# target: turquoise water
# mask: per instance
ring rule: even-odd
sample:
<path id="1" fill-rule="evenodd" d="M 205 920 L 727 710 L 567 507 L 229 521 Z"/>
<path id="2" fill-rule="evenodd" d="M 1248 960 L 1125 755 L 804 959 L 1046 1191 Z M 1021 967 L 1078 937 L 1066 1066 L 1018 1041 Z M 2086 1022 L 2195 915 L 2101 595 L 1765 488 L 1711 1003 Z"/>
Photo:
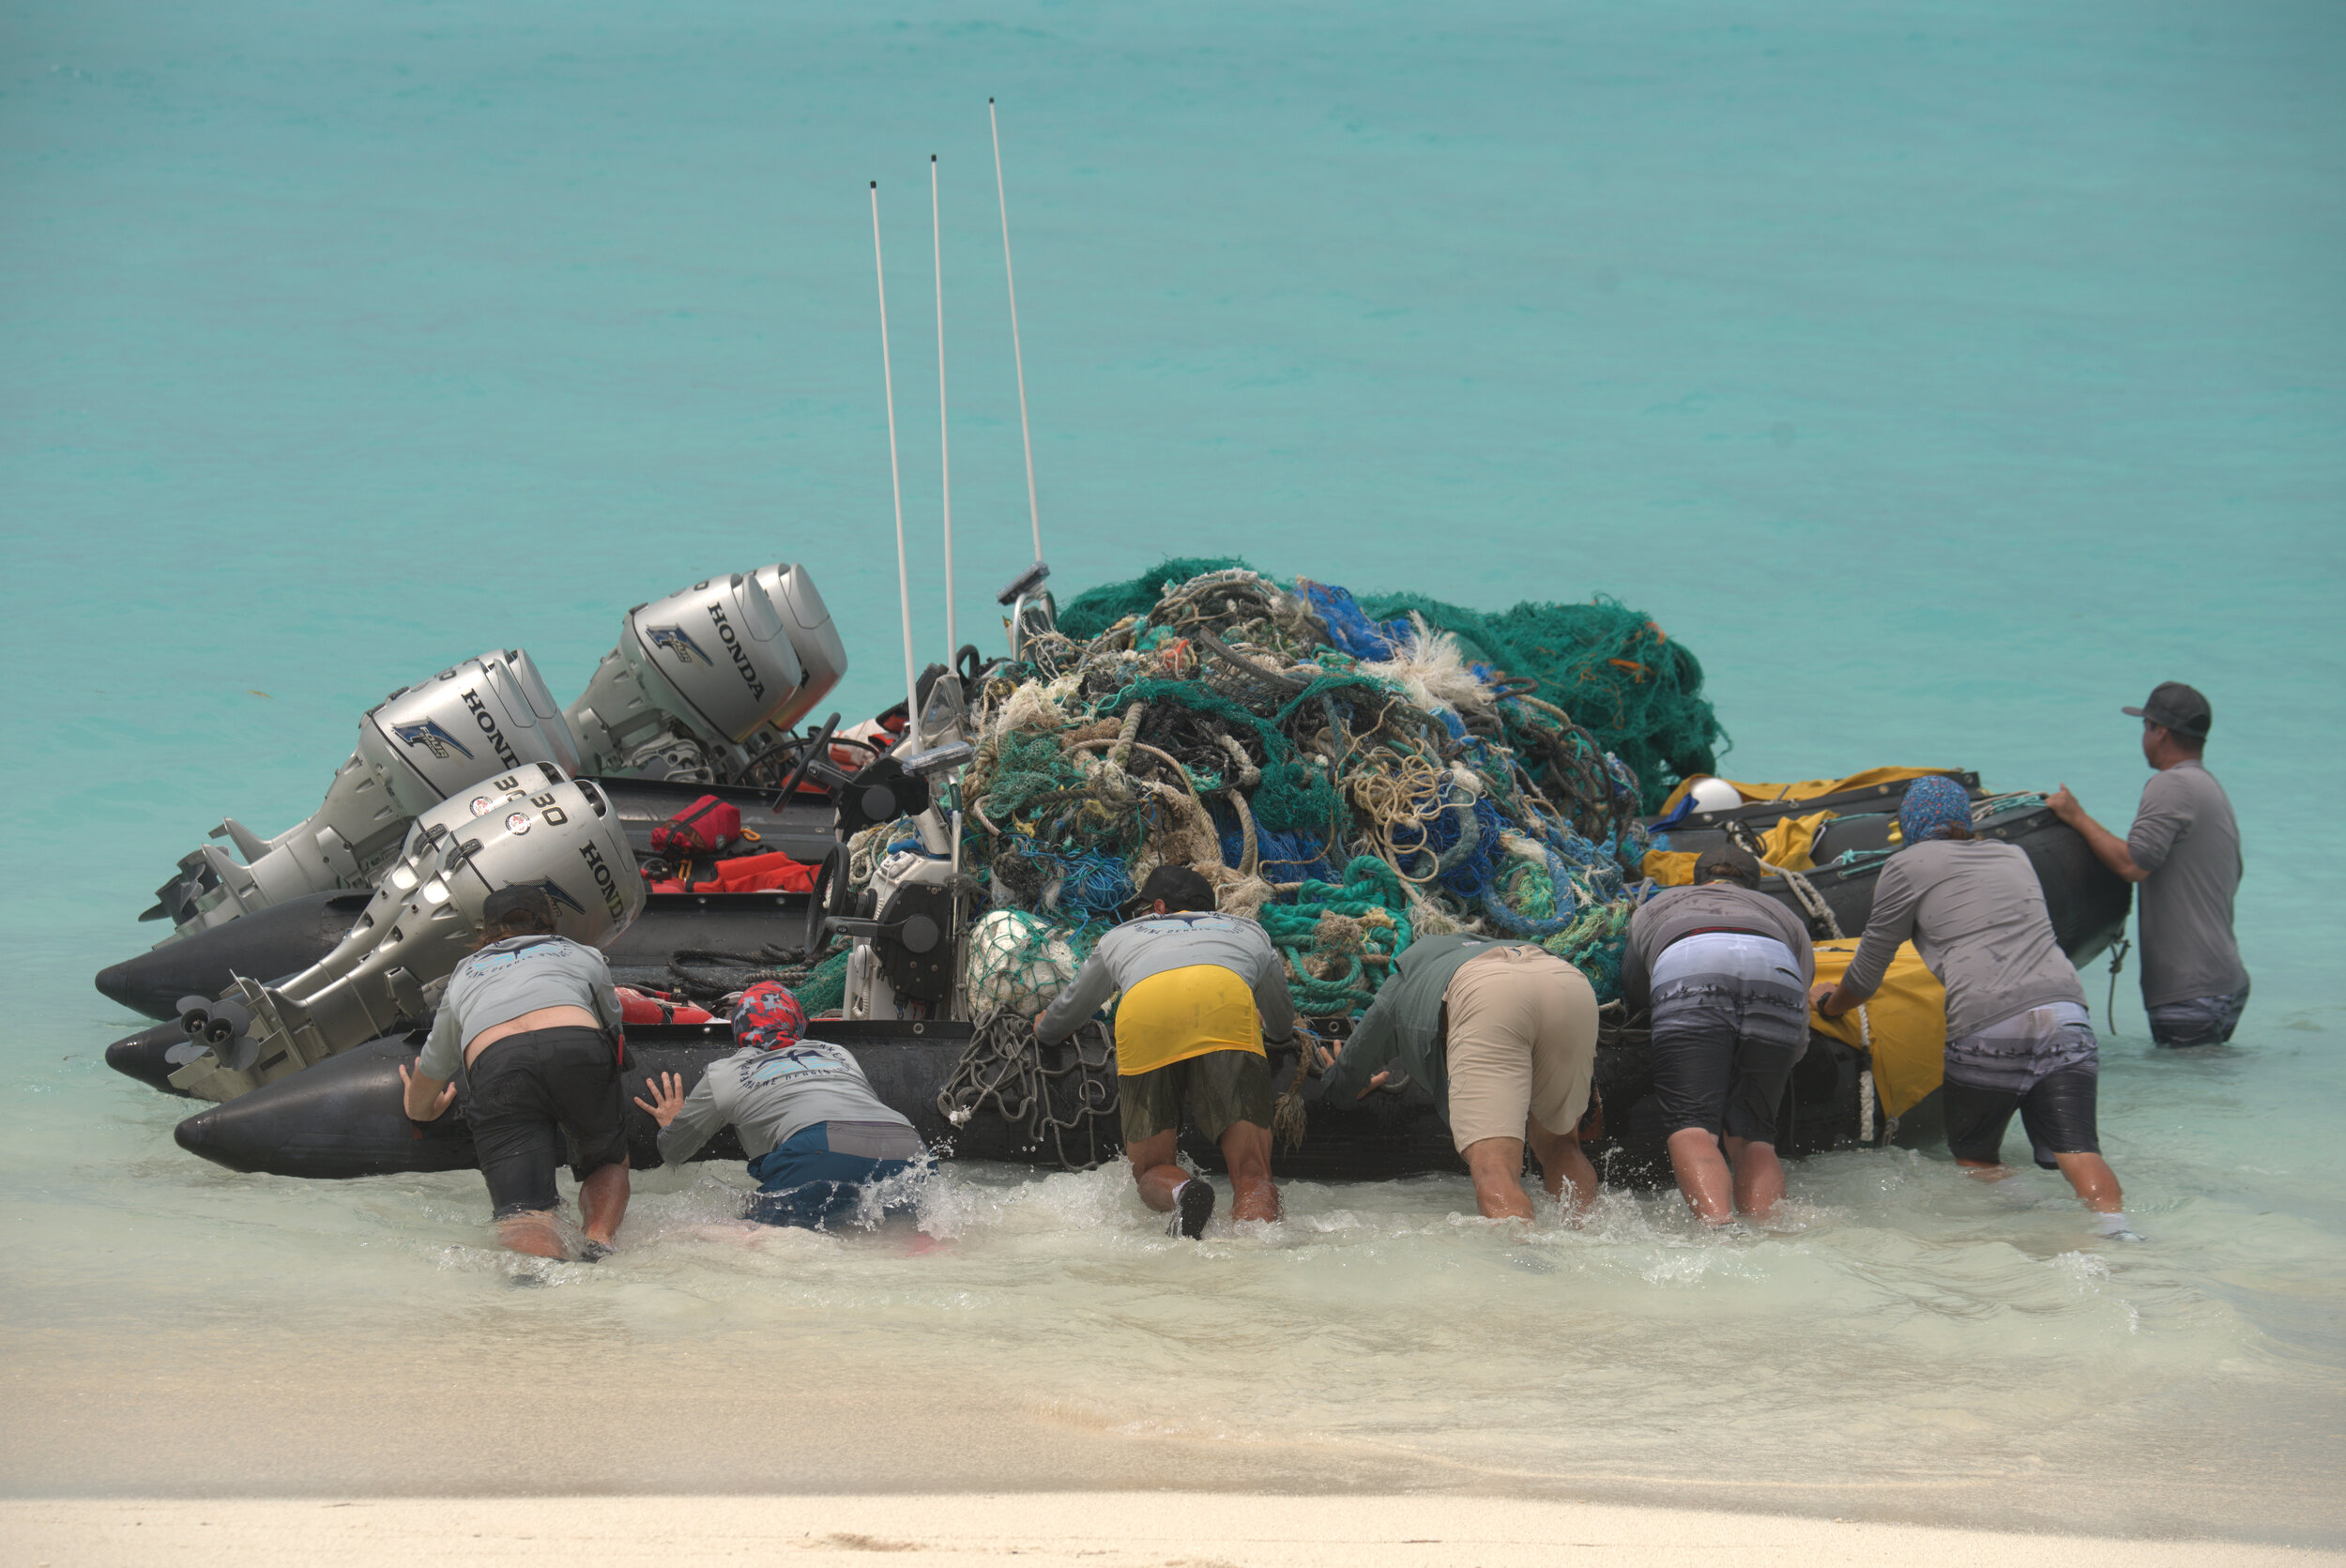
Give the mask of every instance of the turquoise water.
<path id="1" fill-rule="evenodd" d="M 26 1000 L 0 1028 L 11 1491 L 1224 1482 L 1552 1489 L 1849 1513 L 2337 1541 L 2346 1366 L 2346 1184 L 2334 1166 L 2346 1023 L 2336 979 L 2339 742 L 2346 21 L 2332 8 L 1742 6 L 821 11 L 750 5 L 84 5 L 0 14 L 0 484 L 17 731 L 0 757 L 20 872 L 0 921 Z M 1461 1183 L 1296 1189 L 1284 1225 L 1184 1251 L 1159 1240 L 1118 1178 L 957 1173 L 908 1237 L 728 1240 L 722 1174 L 650 1178 L 622 1256 L 541 1291 L 508 1290 L 471 1179 L 301 1187 L 201 1168 L 169 1142 L 178 1106 L 104 1072 L 98 1053 L 132 1025 L 86 978 L 153 934 L 130 917 L 223 811 L 271 832 L 311 811 L 370 700 L 486 646 L 526 646 L 567 700 L 634 602 L 715 571 L 803 560 L 851 632 L 850 716 L 888 703 L 901 675 L 866 182 L 880 179 L 921 655 L 943 655 L 925 160 L 940 155 L 963 636 L 1029 549 L 983 106 L 1001 98 L 1046 554 L 1069 587 L 1131 573 L 1169 550 L 1481 604 L 1617 593 L 1699 652 L 1746 779 L 1955 762 L 2006 788 L 2069 783 L 2105 821 L 2123 822 L 2143 776 L 2122 705 L 2171 677 L 2205 689 L 2248 855 L 2240 921 L 2257 999 L 2232 1050 L 2154 1058 L 2128 977 L 2105 1051 L 2105 1137 L 2150 1246 L 2101 1247 L 2047 1180 L 1983 1195 L 1930 1158 L 1840 1154 L 1795 1171 L 1792 1227 L 1728 1242 L 1692 1235 L 1667 1201 L 1616 1196 L 1595 1227 L 1512 1239 L 1455 1220 Z M 574 1421 L 617 1408 L 644 1441 L 577 1462 Z M 389 1369 L 464 1357 L 474 1367 L 427 1401 Z M 775 1408 L 825 1411 L 822 1440 L 773 1432 Z M 451 1430 L 494 1460 L 450 1469 Z"/>

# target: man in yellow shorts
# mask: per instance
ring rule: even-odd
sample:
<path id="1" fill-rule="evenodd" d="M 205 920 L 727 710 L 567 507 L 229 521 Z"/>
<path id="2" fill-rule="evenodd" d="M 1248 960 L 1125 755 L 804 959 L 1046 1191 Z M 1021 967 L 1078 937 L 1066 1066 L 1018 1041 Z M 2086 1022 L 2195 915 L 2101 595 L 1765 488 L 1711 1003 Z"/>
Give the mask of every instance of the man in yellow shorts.
<path id="1" fill-rule="evenodd" d="M 1149 1209 L 1175 1214 L 1179 1234 L 1198 1238 L 1215 1206 L 1212 1187 L 1174 1162 L 1184 1105 L 1205 1136 L 1220 1145 L 1232 1180 L 1234 1220 L 1275 1220 L 1280 1204 L 1270 1168 L 1272 1087 L 1263 1042 L 1266 1028 L 1280 1043 L 1292 1038 L 1295 1025 L 1283 960 L 1259 924 L 1216 911 L 1212 885 L 1186 867 L 1165 864 L 1151 873 L 1134 902 L 1146 911 L 1104 935 L 1074 979 L 1035 1020 L 1036 1038 L 1047 1045 L 1070 1036 L 1118 991 L 1123 993 L 1115 1022 L 1122 1127 L 1135 1179 Z"/>
<path id="2" fill-rule="evenodd" d="M 1326 1098 L 1341 1105 L 1382 1083 L 1395 1062 L 1430 1093 L 1471 1174 L 1479 1210 L 1485 1217 L 1531 1218 L 1533 1210 L 1520 1180 L 1527 1140 L 1551 1195 L 1562 1197 L 1568 1181 L 1575 1213 L 1594 1201 L 1598 1179 L 1577 1136 L 1592 1090 L 1598 1009 L 1592 986 L 1574 966 L 1531 944 L 1470 936 L 1435 936 L 1410 943 L 1338 1055 L 1322 1052 Z"/>

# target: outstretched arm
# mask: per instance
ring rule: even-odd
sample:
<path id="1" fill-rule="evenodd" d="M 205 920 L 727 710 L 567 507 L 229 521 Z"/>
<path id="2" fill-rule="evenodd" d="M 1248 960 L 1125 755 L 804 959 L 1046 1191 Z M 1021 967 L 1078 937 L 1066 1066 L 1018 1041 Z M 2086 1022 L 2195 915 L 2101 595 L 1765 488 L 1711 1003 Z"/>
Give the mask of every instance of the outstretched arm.
<path id="1" fill-rule="evenodd" d="M 1034 1021 L 1037 1038 L 1042 1043 L 1058 1043 L 1093 1015 L 1116 991 L 1114 972 L 1097 949 L 1084 963 L 1075 978 L 1040 1015 Z"/>
<path id="2" fill-rule="evenodd" d="M 2064 784 L 2046 803 L 2058 818 L 2081 835 L 2096 857 L 2110 871 L 2128 881 L 2140 884 L 2151 874 L 2137 863 L 2126 841 L 2117 836 L 2086 814 Z"/>
<path id="3" fill-rule="evenodd" d="M 1836 1017 L 1867 999 L 1879 987 L 1899 945 L 1912 937 L 1920 893 L 1904 867 L 1896 857 L 1881 871 L 1868 923 L 1839 983 L 1812 985 L 1811 1007 L 1825 1018 Z"/>
<path id="4" fill-rule="evenodd" d="M 404 1088 L 404 1108 L 410 1120 L 421 1122 L 435 1120 L 449 1109 L 455 1097 L 454 1083 L 437 1079 L 420 1071 L 413 1072 L 404 1063 L 398 1068 Z"/>

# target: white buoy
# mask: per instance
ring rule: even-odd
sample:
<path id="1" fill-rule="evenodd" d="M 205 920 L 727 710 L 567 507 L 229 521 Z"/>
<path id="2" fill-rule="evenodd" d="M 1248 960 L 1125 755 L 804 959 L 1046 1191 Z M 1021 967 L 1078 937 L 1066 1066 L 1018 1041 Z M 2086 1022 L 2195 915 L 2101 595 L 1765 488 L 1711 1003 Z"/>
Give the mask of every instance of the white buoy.
<path id="1" fill-rule="evenodd" d="M 1696 781 L 1690 792 L 1695 812 L 1708 813 L 1730 810 L 1744 803 L 1740 791 L 1729 782 L 1714 777 L 1705 777 Z"/>

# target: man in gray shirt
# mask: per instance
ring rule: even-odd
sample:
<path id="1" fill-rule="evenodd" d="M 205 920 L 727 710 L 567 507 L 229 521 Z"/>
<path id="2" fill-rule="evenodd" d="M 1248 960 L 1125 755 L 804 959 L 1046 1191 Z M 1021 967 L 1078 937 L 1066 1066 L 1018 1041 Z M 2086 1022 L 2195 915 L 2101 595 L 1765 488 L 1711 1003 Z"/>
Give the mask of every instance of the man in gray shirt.
<path id="1" fill-rule="evenodd" d="M 1234 1219 L 1274 1221 L 1280 1208 L 1271 1171 L 1272 1089 L 1263 1034 L 1281 1043 L 1293 1038 L 1296 1019 L 1286 983 L 1285 962 L 1259 923 L 1216 911 L 1213 887 L 1187 866 L 1163 865 L 1152 872 L 1133 902 L 1146 912 L 1104 935 L 1074 980 L 1034 1021 L 1037 1040 L 1047 1044 L 1065 1039 L 1120 992 L 1115 1028 L 1120 1115 L 1128 1157 L 1142 1200 L 1150 1210 L 1175 1214 L 1174 1227 L 1192 1240 L 1200 1236 L 1213 1208 L 1213 1188 L 1174 1162 L 1184 1106 L 1203 1135 L 1220 1146 L 1232 1180 Z"/>
<path id="2" fill-rule="evenodd" d="M 828 1222 L 909 1206 L 911 1175 L 925 1159 L 925 1150 L 908 1119 L 877 1099 L 854 1055 L 840 1045 L 804 1039 L 804 1011 L 786 989 L 769 981 L 749 988 L 737 1005 L 731 1022 L 739 1050 L 708 1067 L 688 1097 L 678 1073 L 666 1073 L 646 1085 L 652 1098 L 634 1101 L 660 1124 L 659 1150 L 670 1167 L 688 1162 L 724 1125 L 734 1126 L 759 1187 L 747 1217 L 769 1225 L 821 1228 Z"/>
<path id="3" fill-rule="evenodd" d="M 1784 1195 L 1784 1174 L 1775 1151 L 1777 1113 L 1793 1066 L 1805 1047 L 1808 1027 L 1807 991 L 1815 970 L 1809 933 L 1784 905 L 1760 891 L 1762 865 L 1749 851 L 1729 845 L 1698 857 L 1694 885 L 1665 889 L 1638 909 L 1630 921 L 1622 967 L 1622 997 L 1633 1013 L 1652 1008 L 1651 1059 L 1673 1174 L 1686 1201 L 1706 1225 L 1726 1225 L 1737 1211 L 1765 1216 Z"/>
<path id="4" fill-rule="evenodd" d="M 2141 707 L 2122 709 L 2143 720 L 2142 750 L 2153 769 L 2129 833 L 2122 840 L 2087 814 L 2064 784 L 2048 802 L 2058 816 L 2083 836 L 2104 865 L 2140 887 L 2140 986 L 2154 1041 L 2161 1046 L 2194 1046 L 2229 1043 L 2248 998 L 2249 982 L 2233 933 L 2234 900 L 2242 871 L 2239 833 L 2229 798 L 2201 760 L 2213 715 L 2205 697 L 2188 685 L 2165 681 Z"/>
<path id="5" fill-rule="evenodd" d="M 2024 851 L 2015 845 L 1974 838 L 1965 789 L 1946 777 L 1927 777 L 1911 784 L 1898 815 L 1904 846 L 1881 871 L 1868 923 L 1841 982 L 1812 992 L 1816 1011 L 1832 1018 L 1863 1002 L 1878 989 L 1897 946 L 1910 939 L 1945 989 L 1947 1015 L 1942 1103 L 1950 1149 L 1960 1166 L 1989 1180 L 2005 1178 L 2000 1145 L 2017 1109 L 2041 1167 L 2061 1170 L 2107 1234 L 2129 1236 L 2119 1181 L 2099 1152 L 2096 1123 L 2097 1046 L 2076 970 L 2058 945 L 2037 877 Z"/>
<path id="6" fill-rule="evenodd" d="M 565 1144 L 579 1185 L 586 1262 L 608 1255 L 628 1205 L 630 1181 L 620 1086 L 621 1008 L 602 953 L 555 934 L 555 909 L 542 887 L 509 887 L 491 893 L 482 905 L 481 946 L 456 966 L 414 1072 L 401 1066 L 406 1114 L 418 1122 L 437 1119 L 455 1100 L 459 1080 L 465 1085 L 465 1115 L 502 1241 L 514 1251 L 560 1259 L 570 1255 L 553 1219 L 559 1201 L 555 1174 Z"/>

